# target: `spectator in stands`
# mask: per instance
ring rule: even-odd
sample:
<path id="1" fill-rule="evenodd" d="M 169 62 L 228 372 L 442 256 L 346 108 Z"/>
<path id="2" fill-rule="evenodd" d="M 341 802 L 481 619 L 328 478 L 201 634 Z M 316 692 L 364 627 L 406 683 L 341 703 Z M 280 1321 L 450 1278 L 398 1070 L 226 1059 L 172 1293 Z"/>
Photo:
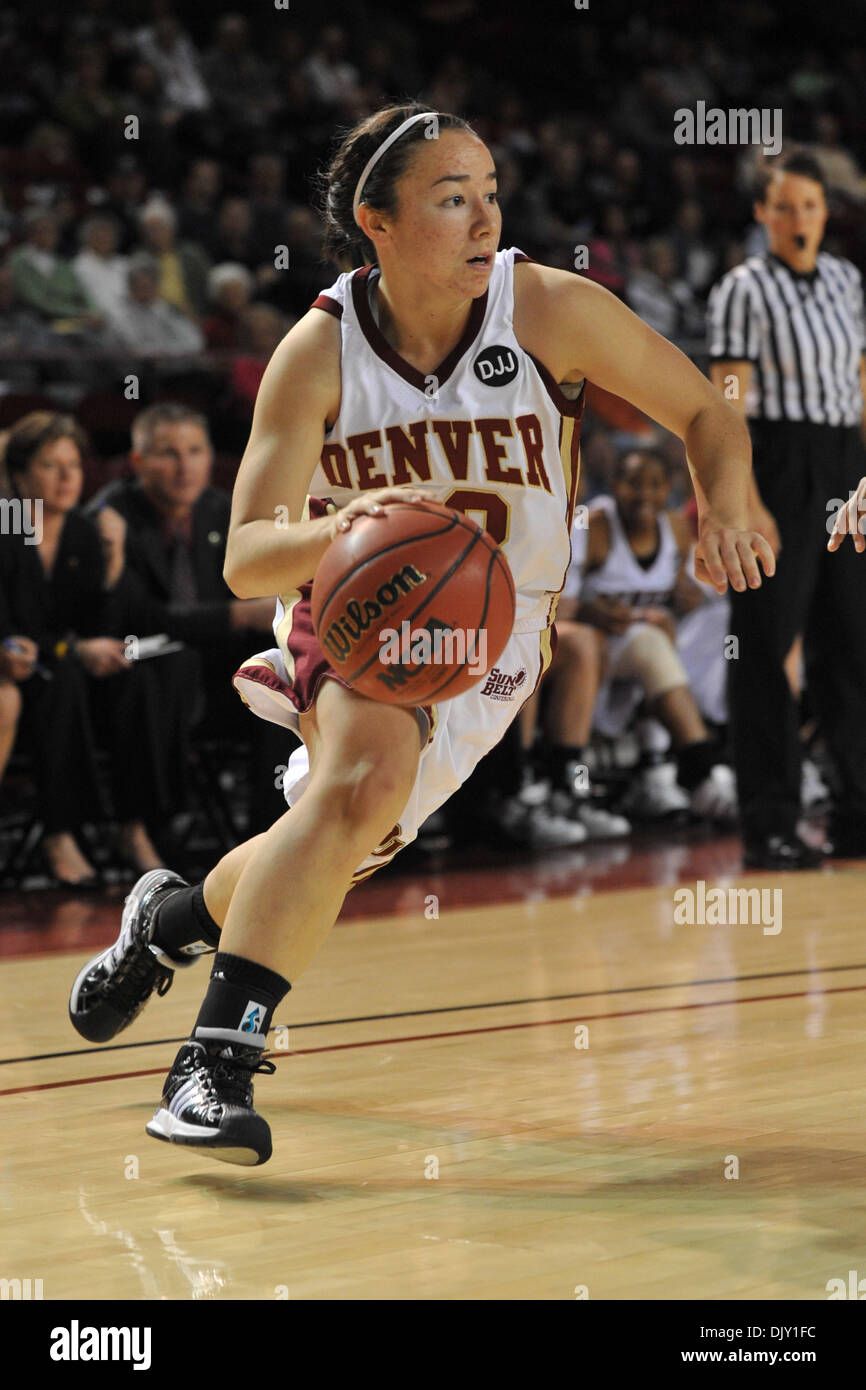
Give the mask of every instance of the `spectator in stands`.
<path id="1" fill-rule="evenodd" d="M 497 150 L 520 161 L 533 157 L 537 149 L 537 142 L 525 99 L 518 88 L 512 87 L 503 93 L 494 106 L 492 127 L 490 137 Z"/>
<path id="2" fill-rule="evenodd" d="M 420 74 L 404 46 L 399 54 L 390 41 L 378 36 L 364 43 L 360 65 L 362 100 L 371 111 L 389 102 L 397 89 L 410 90 L 420 87 Z"/>
<path id="3" fill-rule="evenodd" d="M 207 277 L 210 266 L 206 254 L 194 243 L 178 243 L 176 237 L 177 217 L 172 207 L 163 199 L 153 198 L 142 208 L 139 218 L 141 248 L 157 261 L 159 269 L 159 294 L 163 300 L 191 318 L 201 314 L 207 305 Z"/>
<path id="4" fill-rule="evenodd" d="M 0 534 L 0 683 L 6 748 L 10 740 L 10 719 L 17 722 L 34 762 L 46 865 L 58 885 L 77 887 L 93 886 L 99 881 L 77 838 L 85 824 L 107 819 L 96 767 L 97 734 L 103 735 L 109 753 L 112 802 L 120 825 L 118 849 L 139 873 L 162 863 L 149 835 L 173 810 L 171 793 L 179 745 L 172 711 L 158 696 L 150 668 L 126 659 L 121 623 L 126 619 L 125 528 L 113 517 L 92 519 L 79 510 L 86 440 L 72 417 L 33 411 L 8 432 L 4 460 L 14 492 L 35 523 L 27 534 Z"/>
<path id="5" fill-rule="evenodd" d="M 152 357 L 201 353 L 204 346 L 203 334 L 196 324 L 159 296 L 159 265 L 153 257 L 145 253 L 139 253 L 130 257 L 127 280 L 127 292 L 110 322 L 113 332 L 125 348 L 141 357 Z"/>
<path id="6" fill-rule="evenodd" d="M 111 214 L 117 219 L 121 229 L 118 251 L 126 255 L 138 240 L 138 214 L 147 191 L 147 179 L 139 162 L 132 154 L 126 154 L 119 159 L 110 172 L 106 181 L 105 197 L 100 206 L 100 211 Z"/>
<path id="7" fill-rule="evenodd" d="M 214 267 L 209 274 L 208 285 L 210 312 L 203 322 L 203 330 L 208 348 L 219 351 L 235 351 L 241 346 L 241 322 L 243 314 L 249 304 L 255 284 L 254 277 L 245 266 L 229 262 Z"/>
<path id="8" fill-rule="evenodd" d="M 280 239 L 287 248 L 288 266 L 277 267 L 273 256 L 256 268 L 256 280 L 259 295 L 287 315 L 296 317 L 306 312 L 330 274 L 336 277 L 337 267 L 330 268 L 322 261 L 321 242 L 321 224 L 311 208 L 300 205 L 292 208 L 286 218 L 282 235 Z"/>
<path id="9" fill-rule="evenodd" d="M 590 131 L 585 143 L 584 162 L 581 183 L 588 207 L 596 224 L 600 223 L 605 207 L 610 204 L 615 190 L 615 179 L 613 167 L 615 148 L 612 133 L 606 127 L 594 126 Z"/>
<path id="10" fill-rule="evenodd" d="M 663 237 L 656 237 L 646 244 L 643 267 L 632 272 L 626 283 L 626 302 L 641 318 L 659 333 L 675 342 L 681 342 L 697 335 L 702 312 L 688 284 L 678 277 L 676 256 L 672 241 Z"/>
<path id="11" fill-rule="evenodd" d="M 345 29 L 332 23 L 321 30 L 315 47 L 304 65 L 304 71 L 311 84 L 315 98 L 327 107 L 352 110 L 358 97 L 360 80 L 358 70 L 346 60 L 348 41 Z M 443 105 L 442 110 L 458 109 Z"/>
<path id="12" fill-rule="evenodd" d="M 205 55 L 202 64 L 202 72 L 213 102 L 215 116 L 229 133 L 242 132 L 254 133 L 265 128 L 277 104 L 269 69 L 252 47 L 247 20 L 241 13 L 233 12 L 220 16 L 216 27 L 215 42 Z"/>
<path id="13" fill-rule="evenodd" d="M 137 116 L 140 132 L 146 137 L 139 140 L 140 157 L 149 177 L 162 186 L 175 181 L 179 169 L 178 126 L 182 119 L 182 111 L 166 103 L 160 76 L 154 65 L 139 56 L 130 65 L 127 75 L 128 90 L 123 95 L 123 114 Z"/>
<path id="14" fill-rule="evenodd" d="M 24 188 L 31 188 L 35 185 L 51 194 L 61 187 L 80 186 L 86 171 L 76 152 L 75 142 L 70 130 L 60 124 L 42 120 L 34 127 L 25 142 L 21 157 L 20 174 Z"/>
<path id="15" fill-rule="evenodd" d="M 217 220 L 214 258 L 219 261 L 239 262 L 254 271 L 258 264 L 255 232 L 253 228 L 251 208 L 248 200 L 240 197 L 228 197 L 223 201 Z M 273 267 L 273 253 L 269 259 Z"/>
<path id="16" fill-rule="evenodd" d="M 260 153 L 253 157 L 249 165 L 249 201 L 254 241 L 253 246 L 257 261 L 273 264 L 276 246 L 285 242 L 285 225 L 289 209 L 284 194 L 286 173 L 285 162 L 280 155 L 273 153 Z"/>
<path id="17" fill-rule="evenodd" d="M 170 13 L 163 13 L 153 25 L 142 28 L 136 35 L 136 45 L 142 57 L 154 67 L 160 77 L 166 105 L 182 113 L 195 113 L 207 110 L 210 105 L 210 96 L 201 72 L 200 57 L 192 41 L 181 28 L 176 17 Z"/>
<path id="18" fill-rule="evenodd" d="M 190 166 L 184 183 L 182 196 L 178 210 L 178 233 L 183 240 L 196 243 L 210 256 L 214 259 L 216 225 L 219 196 L 222 188 L 222 170 L 216 159 L 196 159 Z"/>
<path id="19" fill-rule="evenodd" d="M 72 130 L 82 147 L 86 146 L 90 160 L 96 169 L 102 172 L 117 153 L 123 138 L 122 125 L 124 110 L 117 94 L 109 89 L 106 82 L 106 60 L 104 51 L 99 45 L 83 44 L 75 54 L 71 69 L 62 86 L 56 105 L 57 114 L 66 126 Z"/>
<path id="20" fill-rule="evenodd" d="M 572 140 L 563 140 L 554 144 L 547 157 L 547 166 L 541 177 L 530 190 L 534 211 L 537 240 L 548 256 L 563 251 L 567 253 L 567 265 L 573 266 L 574 244 L 586 239 L 590 227 L 587 207 L 583 196 L 580 177 L 581 157 L 579 146 Z"/>
<path id="21" fill-rule="evenodd" d="M 822 169 L 830 192 L 843 197 L 858 205 L 866 201 L 866 178 L 853 155 L 842 146 L 839 119 L 830 112 L 817 113 L 814 121 L 816 142 L 812 150 Z"/>
<path id="22" fill-rule="evenodd" d="M 626 211 L 631 229 L 635 235 L 645 236 L 657 220 L 657 207 L 662 201 L 659 189 L 652 191 L 641 157 L 632 149 L 624 148 L 617 151 L 613 165 L 614 179 L 611 200 L 620 203 Z"/>
<path id="23" fill-rule="evenodd" d="M 38 366 L 31 360 L 34 354 L 50 351 L 56 342 L 56 337 L 35 312 L 21 304 L 16 295 L 12 269 L 8 262 L 0 266 L 0 382 L 17 389 L 32 389 L 38 382 Z"/>
<path id="24" fill-rule="evenodd" d="M 716 275 L 718 260 L 716 252 L 705 234 L 705 218 L 702 206 L 698 201 L 692 199 L 684 202 L 678 207 L 669 237 L 676 257 L 678 278 L 685 282 L 695 295 L 705 296 Z"/>
<path id="25" fill-rule="evenodd" d="M 120 230 L 118 222 L 110 213 L 95 213 L 82 224 L 80 232 L 81 249 L 72 264 L 75 273 L 90 301 L 101 315 L 108 321 L 116 317 L 127 290 L 128 257 L 118 254 Z"/>
<path id="26" fill-rule="evenodd" d="M 640 249 L 630 236 L 627 216 L 621 205 L 610 201 L 602 210 L 599 231 L 588 241 L 588 266 L 585 273 L 587 277 L 601 284 L 619 297 L 623 299 L 629 278 L 640 265 Z"/>
<path id="27" fill-rule="evenodd" d="M 252 304 L 241 315 L 241 335 L 243 351 L 234 361 L 231 376 L 232 388 L 237 399 L 244 403 L 250 418 L 264 371 L 271 356 L 290 326 L 282 315 L 269 304 Z"/>
<path id="28" fill-rule="evenodd" d="M 72 265 L 56 253 L 59 230 L 56 218 L 48 210 L 32 209 L 25 216 L 25 242 L 11 254 L 10 262 L 16 296 L 20 303 L 50 323 L 65 321 L 70 327 L 84 331 L 100 327 L 102 323 Z"/>
<path id="29" fill-rule="evenodd" d="M 266 828 L 284 804 L 274 785 L 274 767 L 289 760 L 285 730 L 248 717 L 230 682 L 239 664 L 261 645 L 261 632 L 270 632 L 276 606 L 271 599 L 237 600 L 222 579 L 231 498 L 210 484 L 213 456 L 206 418 L 186 406 L 164 402 L 150 407 L 137 416 L 133 425 L 131 459 L 134 477 L 107 484 L 90 502 L 89 512 L 104 507 L 121 514 L 127 525 L 127 561 L 131 594 L 149 618 L 149 631 L 164 632 L 196 649 L 200 673 L 190 685 L 189 713 L 204 729 L 251 741 L 253 752 L 253 818 L 256 828 Z"/>

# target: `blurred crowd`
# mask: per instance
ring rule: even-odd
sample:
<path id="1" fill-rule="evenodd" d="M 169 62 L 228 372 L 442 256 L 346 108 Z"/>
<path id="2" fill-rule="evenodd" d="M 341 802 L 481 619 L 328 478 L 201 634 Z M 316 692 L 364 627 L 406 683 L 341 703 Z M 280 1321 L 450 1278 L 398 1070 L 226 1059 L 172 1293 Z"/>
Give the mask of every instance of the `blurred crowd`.
<path id="1" fill-rule="evenodd" d="M 692 6 L 664 0 L 648 15 L 613 0 L 603 17 L 567 11 L 549 20 L 468 0 L 427 0 L 408 18 L 399 4 L 329 4 L 327 15 L 264 7 L 259 14 L 182 3 L 8 5 L 0 19 L 4 143 L 0 153 L 0 429 L 7 431 L 7 493 L 44 497 L 46 530 L 40 547 L 0 538 L 0 762 L 18 745 L 29 748 L 47 835 L 48 870 L 61 880 L 90 881 L 93 868 L 76 837 L 81 823 L 108 816 L 135 868 L 159 861 L 159 834 L 185 800 L 189 741 L 208 735 L 243 738 L 259 827 L 278 811 L 273 769 L 289 758 L 242 708 L 227 684 L 237 659 L 255 650 L 271 616 L 234 600 L 220 577 L 229 493 L 264 367 L 279 339 L 339 270 L 322 259 L 314 182 L 338 131 L 390 100 L 409 95 L 468 117 L 493 149 L 499 172 L 505 243 L 602 282 L 656 329 L 703 362 L 706 294 L 718 276 L 764 244 L 751 215 L 750 184 L 758 149 L 675 145 L 672 110 L 693 104 L 782 107 L 786 134 L 813 149 L 828 176 L 832 216 L 827 246 L 863 263 L 866 45 L 836 32 L 829 12 L 819 34 L 790 33 L 771 7 L 742 0 L 696 19 Z M 539 709 L 528 711 L 509 763 L 524 770 L 496 831 L 529 843 L 627 833 L 632 821 L 676 814 L 731 820 L 736 811 L 724 761 L 724 669 L 706 667 L 707 632 L 725 632 L 723 608 L 684 579 L 690 541 L 687 479 L 679 446 L 622 402 L 589 390 L 583 490 L 555 669 Z M 548 793 L 566 776 L 544 759 L 546 745 L 583 749 L 594 783 L 582 789 L 579 815 L 557 816 Z M 664 548 L 664 574 L 627 600 L 605 585 L 605 568 L 631 548 L 637 571 L 652 572 L 652 545 Z M 644 608 L 639 649 L 625 651 L 612 602 Z M 115 768 L 129 726 L 149 731 L 107 783 L 97 776 L 100 741 Z M 126 635 L 164 636 L 171 650 L 130 662 Z M 677 747 L 706 741 L 700 766 L 677 767 Z M 576 690 L 595 692 L 574 728 Z"/>

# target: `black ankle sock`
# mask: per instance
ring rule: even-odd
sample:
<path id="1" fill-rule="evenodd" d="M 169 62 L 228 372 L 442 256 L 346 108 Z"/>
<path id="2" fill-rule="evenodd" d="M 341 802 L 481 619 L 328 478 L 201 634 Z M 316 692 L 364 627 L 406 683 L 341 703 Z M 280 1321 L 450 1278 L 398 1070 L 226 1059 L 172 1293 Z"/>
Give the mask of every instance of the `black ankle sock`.
<path id="1" fill-rule="evenodd" d="M 718 753 L 715 743 L 710 740 L 701 740 L 689 744 L 680 749 L 677 755 L 678 781 L 683 788 L 690 792 L 694 791 L 709 774 L 712 768 L 718 761 Z"/>
<path id="2" fill-rule="evenodd" d="M 159 908 L 156 917 L 152 940 L 169 958 L 180 959 L 194 956 L 217 947 L 220 939 L 221 929 L 211 916 L 205 904 L 202 883 L 179 889 L 166 898 Z"/>
<path id="3" fill-rule="evenodd" d="M 201 1041 L 221 1041 L 257 1048 L 264 1048 L 274 1011 L 291 988 L 289 982 L 275 972 L 250 960 L 224 952 L 218 952 L 215 956 L 208 990 L 200 1010 L 192 1036 Z"/>
<path id="4" fill-rule="evenodd" d="M 555 789 L 571 789 L 573 784 L 573 764 L 584 765 L 585 751 L 583 746 L 560 744 L 551 744 L 544 751 L 544 765 L 546 773 Z"/>

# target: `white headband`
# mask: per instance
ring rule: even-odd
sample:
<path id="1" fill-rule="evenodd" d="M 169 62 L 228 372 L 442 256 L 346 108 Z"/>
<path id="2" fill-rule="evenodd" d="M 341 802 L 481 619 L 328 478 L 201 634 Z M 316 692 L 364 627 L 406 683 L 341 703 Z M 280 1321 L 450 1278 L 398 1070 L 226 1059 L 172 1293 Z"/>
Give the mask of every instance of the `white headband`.
<path id="1" fill-rule="evenodd" d="M 383 155 L 398 138 L 410 127 L 418 121 L 437 118 L 438 112 L 422 112 L 408 118 L 389 135 L 376 150 L 365 166 L 357 182 L 353 199 L 353 218 L 358 224 L 357 211 L 362 200 L 361 195 L 365 184 L 372 170 Z"/>

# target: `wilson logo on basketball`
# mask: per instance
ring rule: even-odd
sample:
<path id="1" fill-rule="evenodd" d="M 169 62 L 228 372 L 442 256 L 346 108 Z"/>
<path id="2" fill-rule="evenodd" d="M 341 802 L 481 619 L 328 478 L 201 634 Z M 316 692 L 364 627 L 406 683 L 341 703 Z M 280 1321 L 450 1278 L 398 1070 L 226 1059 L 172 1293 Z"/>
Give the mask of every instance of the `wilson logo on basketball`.
<path id="1" fill-rule="evenodd" d="M 526 671 L 523 667 L 514 675 L 510 675 L 499 670 L 495 665 L 491 670 L 484 685 L 481 690 L 481 694 L 497 701 L 510 701 L 526 679 Z"/>
<path id="2" fill-rule="evenodd" d="M 493 386 L 503 386 L 513 381 L 517 375 L 519 366 L 517 356 L 509 347 L 495 345 L 483 350 L 474 360 L 473 369 L 476 376 L 482 383 Z"/>
<path id="3" fill-rule="evenodd" d="M 322 639 L 322 644 L 336 661 L 344 663 L 365 633 L 402 597 L 410 593 L 428 579 L 428 575 L 410 564 L 405 566 L 377 589 L 374 598 L 361 601 L 353 598 L 346 603 L 345 610 L 329 626 Z"/>

